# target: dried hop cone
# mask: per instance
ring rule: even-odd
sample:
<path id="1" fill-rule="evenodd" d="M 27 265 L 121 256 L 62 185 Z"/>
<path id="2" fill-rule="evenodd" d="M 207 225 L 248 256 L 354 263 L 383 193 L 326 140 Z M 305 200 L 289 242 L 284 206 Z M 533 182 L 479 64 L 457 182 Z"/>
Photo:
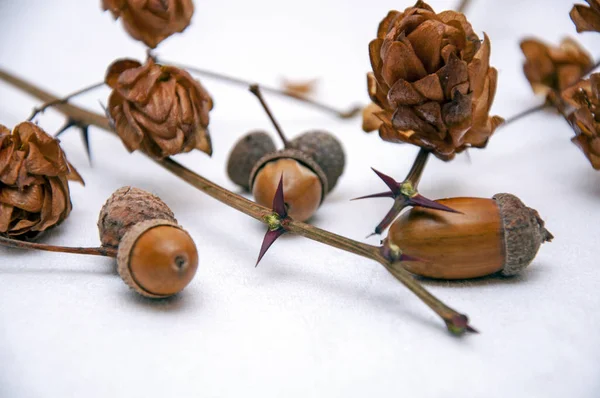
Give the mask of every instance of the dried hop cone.
<path id="1" fill-rule="evenodd" d="M 594 169 L 600 170 L 600 73 L 596 73 L 591 75 L 589 79 L 580 81 L 578 84 L 566 90 L 563 94 L 563 98 L 571 105 L 575 107 L 574 112 L 570 114 L 569 120 L 575 131 L 576 135 L 572 140 L 585 154 L 591 163 Z"/>
<path id="2" fill-rule="evenodd" d="M 462 13 L 451 11 L 435 13 L 431 7 L 419 0 L 414 7 L 407 8 L 404 12 L 390 11 L 379 25 L 376 39 L 368 45 L 373 72 L 368 74 L 368 88 L 371 99 L 378 108 L 370 107 L 363 116 L 368 117 L 374 116 L 381 120 L 380 124 L 367 119 L 363 125 L 367 132 L 377 125 L 381 139 L 392 142 L 407 142 L 430 150 L 440 159 L 449 160 L 468 147 L 484 147 L 497 126 L 504 120 L 499 117 L 488 117 L 496 89 L 497 71 L 489 66 L 490 42 L 486 35 L 482 43 Z"/>
<path id="3" fill-rule="evenodd" d="M 68 183 L 68 179 L 84 182 L 76 171 L 68 162 L 57 140 L 47 134 L 34 123 L 25 122 L 16 126 L 12 132 L 4 126 L 0 125 L 0 235 L 28 239 L 34 238 L 42 232 L 61 223 L 69 214 L 72 208 Z"/>
<path id="4" fill-rule="evenodd" d="M 158 65 L 150 57 L 144 65 L 134 60 L 125 59 L 114 62 L 108 69 L 105 80 L 107 85 L 113 89 L 109 98 L 107 111 L 116 131 L 130 152 L 139 149 L 157 158 L 161 158 L 197 149 L 211 155 L 212 147 L 208 131 L 209 113 L 213 105 L 212 100 L 207 91 L 185 71 L 176 67 Z"/>
<path id="5" fill-rule="evenodd" d="M 570 16 L 576 27 L 578 32 L 591 31 L 600 32 L 600 0 L 586 0 L 590 7 L 578 4 L 574 5 L 570 12 Z"/>
<path id="6" fill-rule="evenodd" d="M 193 0 L 102 0 L 102 5 L 104 10 L 109 10 L 115 19 L 121 18 L 125 29 L 134 39 L 142 41 L 150 48 L 154 48 L 162 41 L 177 32 L 181 32 L 189 26 L 194 11 Z"/>
<path id="7" fill-rule="evenodd" d="M 526 59 L 523 69 L 525 74 L 535 93 L 546 95 L 555 91 L 561 91 L 577 83 L 593 65 L 593 61 L 591 57 L 576 41 L 571 38 L 564 38 L 558 47 L 550 46 L 536 39 L 527 39 L 522 41 L 520 45 L 523 53 Z"/>

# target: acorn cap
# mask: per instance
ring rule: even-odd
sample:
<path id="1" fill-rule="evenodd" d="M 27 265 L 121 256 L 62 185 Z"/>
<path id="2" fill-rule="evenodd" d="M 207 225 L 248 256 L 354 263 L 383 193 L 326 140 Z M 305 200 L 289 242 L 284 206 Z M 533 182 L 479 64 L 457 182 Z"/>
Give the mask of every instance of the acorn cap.
<path id="1" fill-rule="evenodd" d="M 510 276 L 515 275 L 525 268 L 532 262 L 542 243 L 553 240 L 553 236 L 544 226 L 544 222 L 539 215 L 537 211 L 524 205 L 522 201 L 514 195 L 506 193 L 501 193 L 493 196 L 493 199 L 497 202 L 503 224 L 504 235 L 505 263 L 501 273 L 506 276 Z"/>
<path id="2" fill-rule="evenodd" d="M 280 159 L 286 158 L 295 160 L 307 167 L 317 175 L 321 183 L 322 189 L 321 202 L 323 201 L 328 192 L 328 185 L 329 187 L 327 176 L 317 162 L 300 150 L 294 149 L 285 149 L 279 151 L 267 154 L 258 160 L 251 171 L 249 181 L 249 186 L 252 187 L 257 174 L 267 163 Z"/>
<path id="3" fill-rule="evenodd" d="M 146 191 L 134 187 L 126 186 L 117 190 L 107 199 L 100 212 L 98 222 L 98 227 L 102 246 L 115 248 L 119 247 L 119 244 L 125 233 L 133 226 L 143 221 L 157 219 L 169 220 L 170 222 L 177 223 L 173 213 L 167 205 L 158 197 Z"/>
<path id="4" fill-rule="evenodd" d="M 345 165 L 345 154 L 340 141 L 331 134 L 323 131 L 310 131 L 299 136 L 290 142 L 292 148 L 300 150 L 313 159 L 321 168 L 327 176 L 330 191 L 335 187 L 339 178 L 343 172 Z"/>
<path id="5" fill-rule="evenodd" d="M 168 220 L 162 220 L 156 219 L 141 222 L 131 227 L 124 235 L 118 248 L 117 255 L 117 269 L 120 276 L 127 285 L 141 295 L 150 298 L 165 298 L 176 294 L 186 286 L 195 274 L 198 262 L 197 252 L 191 236 L 175 222 Z M 136 280 L 131 268 L 133 260 L 132 255 L 135 246 L 140 238 L 149 231 L 164 226 L 173 227 L 187 235 L 193 249 L 194 255 L 187 259 L 189 268 L 187 274 L 181 282 L 176 291 L 171 291 L 167 293 L 158 293 L 149 291 Z M 157 253 L 153 253 L 151 262 L 146 263 L 154 267 L 153 261 L 161 262 L 161 260 L 156 258 Z M 153 280 L 161 273 L 154 271 Z M 165 253 L 169 255 L 173 253 Z"/>
<path id="6" fill-rule="evenodd" d="M 255 131 L 247 134 L 237 141 L 230 153 L 227 166 L 227 172 L 230 179 L 236 184 L 248 191 L 250 190 L 248 183 L 251 171 L 258 160 L 266 154 L 272 152 L 276 151 L 276 147 L 272 139 L 267 133 L 260 131 Z"/>

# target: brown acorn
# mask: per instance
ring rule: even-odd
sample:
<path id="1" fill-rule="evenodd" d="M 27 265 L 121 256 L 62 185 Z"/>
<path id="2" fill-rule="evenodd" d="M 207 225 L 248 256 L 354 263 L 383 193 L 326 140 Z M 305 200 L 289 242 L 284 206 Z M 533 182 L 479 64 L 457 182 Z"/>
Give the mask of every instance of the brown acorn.
<path id="1" fill-rule="evenodd" d="M 475 278 L 498 273 L 507 276 L 516 275 L 532 262 L 542 243 L 553 240 L 552 234 L 544 228 L 544 223 L 537 211 L 524 205 L 519 198 L 511 194 L 495 194 L 492 199 L 463 197 L 444 199 L 437 201 L 462 213 L 442 212 L 420 207 L 415 207 L 401 216 L 392 224 L 384 247 L 400 249 L 402 253 L 419 261 L 403 261 L 400 266 L 415 274 L 434 279 L 462 279 Z"/>
<path id="2" fill-rule="evenodd" d="M 328 187 L 329 191 L 333 190 L 336 185 L 339 178 L 344 171 L 345 163 L 345 154 L 342 146 L 338 139 L 328 132 L 322 131 L 310 131 L 301 135 L 290 142 L 290 147 L 301 151 L 313 159 L 321 168 L 327 177 Z"/>
<path id="3" fill-rule="evenodd" d="M 249 184 L 252 188 L 253 195 L 257 203 L 267 207 L 271 206 L 280 178 L 284 176 L 284 200 L 288 215 L 295 220 L 304 221 L 310 218 L 318 208 L 328 192 L 328 182 L 327 177 L 319 165 L 310 157 L 301 151 L 293 149 L 286 149 L 263 156 L 255 165 L 250 176 Z"/>
<path id="4" fill-rule="evenodd" d="M 249 89 L 258 98 L 284 144 L 284 149 L 276 151 L 273 143 L 267 135 L 261 132 L 251 133 L 241 139 L 235 146 L 230 155 L 228 163 L 228 174 L 235 183 L 252 192 L 256 202 L 269 208 L 282 176 L 285 194 L 284 200 L 287 216 L 299 221 L 305 221 L 313 215 L 331 189 L 337 182 L 344 169 L 345 157 L 343 149 L 339 141 L 329 133 L 322 131 L 313 131 L 302 134 L 292 141 L 288 141 L 264 100 L 258 86 L 253 84 Z M 241 181 L 245 176 L 247 181 Z"/>
<path id="5" fill-rule="evenodd" d="M 169 207 L 156 196 L 137 188 L 123 187 L 118 190 L 107 200 L 100 213 L 98 226 L 103 247 L 117 249 L 117 269 L 121 277 L 130 287 L 143 296 L 153 298 L 164 298 L 178 293 L 186 287 L 195 275 L 198 264 L 198 255 L 196 247 L 190 235 L 178 225 Z"/>
<path id="6" fill-rule="evenodd" d="M 227 172 L 230 179 L 236 184 L 240 186 L 246 191 L 250 191 L 249 181 L 251 172 L 256 162 L 266 154 L 276 151 L 276 147 L 271 137 L 266 132 L 260 131 L 255 131 L 243 136 L 235 145 L 230 153 L 227 166 Z"/>

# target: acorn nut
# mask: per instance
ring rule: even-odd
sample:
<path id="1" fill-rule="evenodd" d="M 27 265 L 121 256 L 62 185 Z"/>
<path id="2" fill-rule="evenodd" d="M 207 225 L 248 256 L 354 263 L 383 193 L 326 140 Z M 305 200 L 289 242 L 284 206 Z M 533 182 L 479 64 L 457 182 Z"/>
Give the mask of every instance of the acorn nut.
<path id="1" fill-rule="evenodd" d="M 249 184 L 252 188 L 252 192 L 256 202 L 266 207 L 270 207 L 281 177 L 283 174 L 284 194 L 284 199 L 287 209 L 287 214 L 292 218 L 299 221 L 304 221 L 310 218 L 317 210 L 328 191 L 328 182 L 325 173 L 315 161 L 302 152 L 294 149 L 286 149 L 266 155 L 257 162 L 251 173 Z"/>
<path id="2" fill-rule="evenodd" d="M 130 187 L 123 187 L 114 192 L 104 205 L 99 216 L 98 226 L 103 247 L 117 248 L 117 271 L 126 284 L 143 296 L 153 298 L 162 298 L 171 296 L 183 290 L 193 278 L 198 266 L 198 252 L 190 235 L 178 225 L 171 210 L 160 198 L 141 189 Z"/>
<path id="3" fill-rule="evenodd" d="M 465 197 L 450 198 L 436 201 L 462 213 L 441 212 L 417 206 L 402 215 L 392 224 L 385 245 L 394 245 L 401 249 L 402 253 L 420 260 L 402 262 L 401 266 L 414 274 L 437 279 L 460 279 L 475 278 L 498 273 L 509 276 L 517 274 L 532 262 L 542 243 L 553 240 L 552 234 L 544 228 L 544 222 L 536 211 L 526 206 L 514 195 L 503 193 L 495 195 L 492 199 Z"/>
<path id="4" fill-rule="evenodd" d="M 262 131 L 257 131 L 249 133 L 238 140 L 230 153 L 227 166 L 227 172 L 230 179 L 236 184 L 240 186 L 246 191 L 250 191 L 249 181 L 251 171 L 258 160 L 265 155 L 276 151 L 276 147 L 271 137 L 266 133 Z"/>

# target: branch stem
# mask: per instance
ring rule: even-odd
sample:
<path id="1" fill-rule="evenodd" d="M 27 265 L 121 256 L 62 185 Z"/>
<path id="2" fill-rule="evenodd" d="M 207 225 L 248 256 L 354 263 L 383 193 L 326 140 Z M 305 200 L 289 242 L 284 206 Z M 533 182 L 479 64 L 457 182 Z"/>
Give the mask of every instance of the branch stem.
<path id="1" fill-rule="evenodd" d="M 50 245 L 30 242 L 22 241 L 2 236 L 0 236 L 0 245 L 7 247 L 23 249 L 29 249 L 45 251 L 78 254 L 102 256 L 116 258 L 117 254 L 117 250 L 112 248 L 102 247 L 67 247 Z"/>
<path id="2" fill-rule="evenodd" d="M 324 230 L 308 224 L 287 218 L 283 226 L 287 231 L 336 248 L 368 258 L 380 263 L 398 280 L 417 296 L 445 321 L 450 331 L 457 333 L 451 326 L 454 320 L 464 316 L 446 305 L 430 293 L 417 282 L 409 272 L 400 267 L 398 263 L 388 259 L 381 254 L 379 247 L 365 244 Z M 157 159 L 145 154 L 155 162 L 183 180 L 224 204 L 267 224 L 267 216 L 273 213 L 273 210 L 260 205 L 230 191 L 186 168 L 171 158 Z M 70 119 L 89 125 L 93 125 L 114 134 L 108 119 L 102 115 L 84 110 L 73 105 L 65 103 L 58 105 L 57 109 Z M 0 69 L 0 79 L 5 81 L 39 99 L 43 101 L 53 101 L 56 97 L 33 85 Z M 426 153 L 417 158 L 427 158 Z M 459 333 L 465 332 L 463 327 Z"/>
<path id="3" fill-rule="evenodd" d="M 254 84 L 249 86 L 249 91 L 257 97 L 263 108 L 267 114 L 278 134 L 283 143 L 285 148 L 289 148 L 289 143 L 279 124 L 272 113 L 269 107 L 264 99 L 262 95 L 261 90 L 257 84 Z"/>
<path id="4" fill-rule="evenodd" d="M 345 110 L 340 110 L 329 105 L 318 102 L 305 97 L 272 87 L 267 86 L 260 84 L 262 91 L 269 93 L 294 99 L 327 113 L 329 113 L 339 118 L 346 119 L 352 118 L 360 113 L 363 107 L 362 105 L 354 105 Z M 157 62 L 187 70 L 195 74 L 223 81 L 246 88 L 254 83 L 253 82 L 215 72 L 187 65 L 184 65 L 157 58 Z"/>
<path id="5" fill-rule="evenodd" d="M 428 160 L 429 156 L 431 152 L 427 149 L 421 148 L 404 182 L 410 182 L 415 189 L 417 189 L 423 172 Z"/>
<path id="6" fill-rule="evenodd" d="M 34 119 L 39 113 L 43 113 L 47 108 L 66 103 L 71 99 L 75 97 L 95 89 L 104 86 L 105 82 L 100 82 L 76 91 L 62 98 L 58 98 L 54 100 L 46 102 L 40 107 L 34 109 L 33 113 L 31 115 L 28 119 L 30 121 Z"/>
<path id="7" fill-rule="evenodd" d="M 471 0 L 461 0 L 459 4 L 456 9 L 456 11 L 461 13 L 465 14 L 467 9 L 469 6 L 471 2 Z"/>

